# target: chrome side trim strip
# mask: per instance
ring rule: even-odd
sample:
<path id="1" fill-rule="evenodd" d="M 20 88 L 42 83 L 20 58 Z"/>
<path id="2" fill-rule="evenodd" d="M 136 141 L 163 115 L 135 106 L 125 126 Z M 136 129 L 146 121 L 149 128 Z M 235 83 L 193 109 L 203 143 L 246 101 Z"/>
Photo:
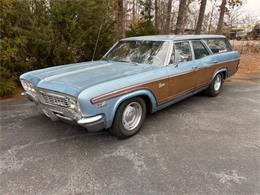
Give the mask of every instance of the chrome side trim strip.
<path id="1" fill-rule="evenodd" d="M 215 65 L 224 64 L 225 63 L 232 62 L 240 60 L 240 58 L 236 58 L 238 59 L 227 60 L 225 61 L 221 61 L 217 63 L 210 64 L 207 66 L 205 67 L 210 67 Z"/>

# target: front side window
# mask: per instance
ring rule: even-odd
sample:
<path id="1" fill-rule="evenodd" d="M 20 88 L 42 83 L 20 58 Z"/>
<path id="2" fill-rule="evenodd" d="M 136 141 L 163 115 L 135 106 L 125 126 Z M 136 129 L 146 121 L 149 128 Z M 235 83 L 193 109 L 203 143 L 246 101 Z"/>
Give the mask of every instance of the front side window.
<path id="1" fill-rule="evenodd" d="M 231 45 L 230 44 L 227 40 L 222 38 L 223 39 L 219 39 L 215 38 L 216 39 L 207 39 L 205 40 L 210 49 L 211 49 L 212 53 L 221 53 L 225 52 L 232 51 Z"/>
<path id="2" fill-rule="evenodd" d="M 171 61 L 170 63 L 174 63 L 178 64 L 178 63 L 187 61 L 191 61 L 192 59 L 191 49 L 188 41 L 180 41 L 182 42 L 178 42 L 174 43 L 174 49 L 172 54 Z"/>
<path id="3" fill-rule="evenodd" d="M 134 63 L 149 64 L 160 65 L 164 65 L 165 59 L 170 46 L 170 42 L 166 41 L 120 41 L 107 55 L 102 58 L 106 60 Z"/>
<path id="4" fill-rule="evenodd" d="M 192 41 L 192 44 L 194 52 L 195 59 L 199 59 L 209 55 L 209 52 L 208 51 L 202 43 L 202 42 L 198 40 L 199 41 Z"/>

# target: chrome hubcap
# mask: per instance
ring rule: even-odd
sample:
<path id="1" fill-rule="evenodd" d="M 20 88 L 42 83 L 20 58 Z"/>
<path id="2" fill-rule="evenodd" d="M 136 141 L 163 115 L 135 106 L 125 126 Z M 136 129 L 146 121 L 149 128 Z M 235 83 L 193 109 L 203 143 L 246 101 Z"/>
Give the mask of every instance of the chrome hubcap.
<path id="1" fill-rule="evenodd" d="M 214 85 L 214 89 L 215 91 L 219 91 L 219 90 L 221 86 L 221 77 L 219 74 L 215 80 Z"/>
<path id="2" fill-rule="evenodd" d="M 126 130 L 130 131 L 136 128 L 139 124 L 141 120 L 142 114 L 142 106 L 137 102 L 130 102 L 126 107 L 123 113 L 122 119 L 123 125 Z"/>

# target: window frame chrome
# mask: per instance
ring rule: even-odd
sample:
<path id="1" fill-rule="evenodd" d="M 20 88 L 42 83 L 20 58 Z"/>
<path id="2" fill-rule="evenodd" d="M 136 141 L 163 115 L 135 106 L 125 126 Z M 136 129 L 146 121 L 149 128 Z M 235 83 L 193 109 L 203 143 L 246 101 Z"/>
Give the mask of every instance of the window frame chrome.
<path id="1" fill-rule="evenodd" d="M 207 47 L 212 54 L 210 55 L 216 55 L 224 53 L 233 52 L 234 51 L 234 47 L 233 49 L 232 45 L 229 40 L 225 37 L 221 38 L 204 38 L 202 39 L 205 43 L 207 46 Z M 225 42 L 226 45 L 226 42 L 229 46 L 231 50 L 229 51 L 224 52 L 220 53 L 213 53 L 209 46 L 208 45 L 206 41 L 207 40 L 215 40 L 213 39 L 217 40 L 215 39 L 219 40 L 217 39 L 222 40 Z"/>
<path id="2" fill-rule="evenodd" d="M 166 56 L 163 62 L 164 63 L 160 65 L 156 65 L 159 66 L 163 67 L 166 66 L 170 65 L 168 63 L 170 58 L 171 50 L 172 52 L 173 41 L 171 40 L 146 40 L 148 41 L 152 41 L 157 42 L 155 41 L 165 42 L 169 42 L 169 47 L 168 47 Z M 121 40 L 117 41 L 102 57 L 101 60 L 104 58 L 106 58 L 106 57 L 110 51 L 114 49 L 114 47 L 116 47 L 119 43 Z M 141 41 L 139 40 L 128 40 L 131 41 Z M 122 41 L 124 41 L 123 39 Z"/>
<path id="3" fill-rule="evenodd" d="M 174 60 L 175 58 L 176 51 L 175 47 L 175 43 L 183 42 L 187 42 L 190 48 L 191 56 L 191 60 L 189 61 L 193 61 L 194 59 L 194 55 L 193 50 L 191 46 L 190 40 L 179 40 L 175 41 L 171 41 L 172 43 L 171 47 L 171 51 L 170 54 L 172 54 L 172 51 L 174 51 Z M 170 59 L 171 55 L 170 55 L 168 61 L 166 62 L 168 62 L 167 66 L 175 66 L 177 65 L 176 62 L 175 62 L 171 64 L 170 63 Z"/>

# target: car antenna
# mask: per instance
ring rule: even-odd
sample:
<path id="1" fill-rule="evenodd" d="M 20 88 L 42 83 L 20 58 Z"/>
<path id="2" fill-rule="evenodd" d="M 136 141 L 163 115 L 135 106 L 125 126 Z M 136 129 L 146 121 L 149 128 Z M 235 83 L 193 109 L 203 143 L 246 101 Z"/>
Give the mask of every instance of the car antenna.
<path id="1" fill-rule="evenodd" d="M 94 51 L 92 57 L 92 62 L 94 59 L 95 55 L 98 43 L 101 31 L 103 24 L 101 24 L 99 30 L 97 38 L 95 45 Z"/>

